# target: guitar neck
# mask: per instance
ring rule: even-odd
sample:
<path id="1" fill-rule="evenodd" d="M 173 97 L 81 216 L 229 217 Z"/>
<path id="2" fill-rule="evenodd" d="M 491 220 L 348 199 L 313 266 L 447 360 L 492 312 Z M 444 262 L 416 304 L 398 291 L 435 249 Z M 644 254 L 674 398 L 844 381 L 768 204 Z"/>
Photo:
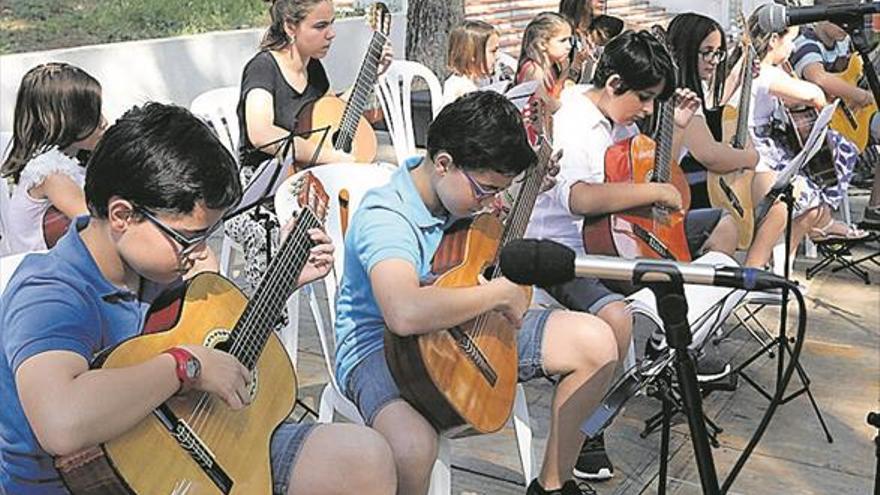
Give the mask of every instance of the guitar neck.
<path id="1" fill-rule="evenodd" d="M 337 149 L 349 149 L 356 133 L 358 124 L 366 108 L 373 88 L 377 80 L 379 63 L 381 59 L 383 48 L 388 38 L 380 31 L 374 31 L 364 59 L 359 70 L 351 95 L 345 107 L 339 129 L 339 133 L 336 143 Z"/>
<path id="2" fill-rule="evenodd" d="M 659 123 L 655 139 L 656 143 L 654 176 L 652 181 L 664 183 L 670 181 L 671 173 L 672 148 L 674 116 L 673 96 L 661 104 Z"/>
<path id="3" fill-rule="evenodd" d="M 527 171 L 507 220 L 500 244 L 502 246 L 513 240 L 520 239 L 524 235 L 538 195 L 546 173 L 548 164 L 552 155 L 552 147 L 548 141 L 542 138 L 540 146 L 537 153 L 538 159 L 536 166 Z"/>
<path id="4" fill-rule="evenodd" d="M 740 99 L 738 107 L 738 112 L 736 130 L 732 144 L 733 148 L 742 149 L 745 147 L 748 128 L 748 117 L 751 101 L 751 90 L 753 79 L 753 75 L 752 66 L 754 62 L 754 53 L 750 46 L 748 49 L 744 50 L 743 71 L 744 71 L 740 90 Z"/>
<path id="5" fill-rule="evenodd" d="M 279 320 L 287 300 L 296 288 L 296 283 L 307 261 L 309 251 L 314 244 L 308 233 L 308 229 L 320 227 L 320 222 L 310 209 L 304 208 L 298 217 L 293 229 L 270 264 L 261 282 L 232 332 L 230 339 L 231 345 L 229 351 L 247 368 L 253 370 L 264 347 Z"/>

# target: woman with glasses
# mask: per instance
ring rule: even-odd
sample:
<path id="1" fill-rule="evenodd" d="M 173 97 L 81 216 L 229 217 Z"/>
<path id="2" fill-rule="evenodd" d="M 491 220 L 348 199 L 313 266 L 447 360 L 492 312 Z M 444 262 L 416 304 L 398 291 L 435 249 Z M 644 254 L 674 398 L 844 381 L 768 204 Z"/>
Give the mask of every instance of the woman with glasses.
<path id="1" fill-rule="evenodd" d="M 758 161 L 758 154 L 752 147 L 740 151 L 721 141 L 720 117 L 721 109 L 739 85 L 741 71 L 734 67 L 729 78 L 725 63 L 727 51 L 724 33 L 718 23 L 707 17 L 697 14 L 688 13 L 678 15 L 670 22 L 667 32 L 667 41 L 674 56 L 678 71 L 678 85 L 694 91 L 701 98 L 702 106 L 683 132 L 683 150 L 679 162 L 687 176 L 691 189 L 691 208 L 710 208 L 706 184 L 706 171 L 725 173 L 745 168 L 754 168 Z"/>

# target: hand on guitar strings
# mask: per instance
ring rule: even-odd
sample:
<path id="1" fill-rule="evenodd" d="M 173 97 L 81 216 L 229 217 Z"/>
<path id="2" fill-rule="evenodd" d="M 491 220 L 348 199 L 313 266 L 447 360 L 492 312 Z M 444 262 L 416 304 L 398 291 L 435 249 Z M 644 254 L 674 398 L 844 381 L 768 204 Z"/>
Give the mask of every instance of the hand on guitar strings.
<path id="1" fill-rule="evenodd" d="M 516 328 L 520 328 L 523 318 L 530 304 L 530 292 L 523 287 L 512 282 L 505 277 L 498 277 L 486 283 L 487 286 L 493 286 L 499 296 L 495 299 L 497 303 L 494 309 L 499 312 Z"/>
<path id="2" fill-rule="evenodd" d="M 251 372 L 233 356 L 223 351 L 198 345 L 181 346 L 190 352 L 199 362 L 201 366 L 200 375 L 194 384 L 193 389 L 213 394 L 219 397 L 231 408 L 235 410 L 241 409 L 250 403 L 252 399 L 250 391 L 252 376 Z"/>
<path id="3" fill-rule="evenodd" d="M 547 167 L 547 172 L 543 178 L 540 190 L 542 192 L 548 191 L 556 185 L 557 181 L 556 177 L 560 170 L 559 161 L 563 155 L 563 150 L 560 149 L 554 152 L 549 161 Z"/>
<path id="4" fill-rule="evenodd" d="M 683 129 L 687 126 L 701 105 L 701 101 L 698 95 L 692 90 L 684 88 L 677 88 L 674 95 L 675 100 L 674 119 L 675 126 Z"/>
<path id="5" fill-rule="evenodd" d="M 333 252 L 334 248 L 331 238 L 321 229 L 314 228 L 309 230 L 308 233 L 312 241 L 317 244 L 310 249 L 307 262 L 303 269 L 297 282 L 297 287 L 301 286 L 322 278 L 328 274 L 333 266 L 334 260 Z M 295 225 L 295 219 L 291 219 L 281 230 L 281 243 L 288 236 Z"/>
<path id="6" fill-rule="evenodd" d="M 385 45 L 383 47 L 382 54 L 378 64 L 377 77 L 385 73 L 392 62 L 394 54 L 393 52 L 393 48 L 390 42 L 386 41 Z"/>
<path id="7" fill-rule="evenodd" d="M 681 195 L 676 187 L 670 183 L 653 183 L 651 184 L 655 189 L 656 196 L 654 200 L 654 204 L 675 211 L 681 210 L 683 207 L 683 201 Z"/>

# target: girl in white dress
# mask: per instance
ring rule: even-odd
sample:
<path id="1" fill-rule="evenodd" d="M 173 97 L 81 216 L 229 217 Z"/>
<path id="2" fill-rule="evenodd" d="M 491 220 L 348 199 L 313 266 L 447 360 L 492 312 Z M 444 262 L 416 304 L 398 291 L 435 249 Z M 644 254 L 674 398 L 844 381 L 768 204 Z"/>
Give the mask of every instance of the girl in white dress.
<path id="1" fill-rule="evenodd" d="M 477 90 L 485 86 L 504 81 L 513 81 L 513 70 L 498 63 L 499 35 L 496 29 L 485 21 L 467 20 L 450 32 L 447 56 L 447 64 L 451 74 L 444 83 L 443 92 L 445 106 L 463 95 Z"/>
<path id="2" fill-rule="evenodd" d="M 10 254 L 47 249 L 43 228 L 44 216 L 52 206 L 66 217 L 71 218 L 88 213 L 83 191 L 85 168 L 83 153 L 93 150 L 104 131 L 106 123 L 101 111 L 102 101 L 100 83 L 80 68 L 64 63 L 50 63 L 37 66 L 28 71 L 22 79 L 15 106 L 13 136 L 11 150 L 0 168 L 0 175 L 14 187 L 4 223 Z"/>

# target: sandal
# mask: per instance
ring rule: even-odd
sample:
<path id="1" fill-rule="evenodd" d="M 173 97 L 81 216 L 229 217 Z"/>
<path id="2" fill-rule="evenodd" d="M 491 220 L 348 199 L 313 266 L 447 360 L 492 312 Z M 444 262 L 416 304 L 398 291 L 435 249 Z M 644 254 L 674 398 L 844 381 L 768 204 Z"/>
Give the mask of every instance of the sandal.
<path id="1" fill-rule="evenodd" d="M 832 219 L 823 227 L 812 227 L 809 236 L 813 242 L 822 242 L 838 240 L 858 240 L 866 238 L 870 235 L 868 232 L 848 224 Z M 846 226 L 845 232 L 840 232 L 840 228 L 834 229 L 839 226 Z"/>

